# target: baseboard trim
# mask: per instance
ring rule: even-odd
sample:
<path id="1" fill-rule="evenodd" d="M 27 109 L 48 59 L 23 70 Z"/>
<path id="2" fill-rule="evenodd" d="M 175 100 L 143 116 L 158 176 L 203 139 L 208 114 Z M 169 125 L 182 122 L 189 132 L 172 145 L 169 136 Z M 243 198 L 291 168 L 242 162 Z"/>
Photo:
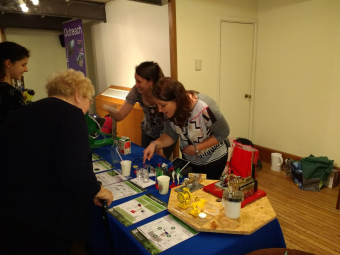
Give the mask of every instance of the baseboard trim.
<path id="1" fill-rule="evenodd" d="M 295 160 L 300 160 L 304 157 L 300 157 L 295 155 L 280 151 L 269 148 L 254 144 L 254 148 L 255 146 L 259 151 L 260 160 L 269 163 L 271 163 L 271 153 L 276 152 L 281 153 L 284 161 L 287 157 L 288 158 Z M 334 169 L 336 169 L 340 171 L 340 167 L 335 167 L 334 165 Z"/>

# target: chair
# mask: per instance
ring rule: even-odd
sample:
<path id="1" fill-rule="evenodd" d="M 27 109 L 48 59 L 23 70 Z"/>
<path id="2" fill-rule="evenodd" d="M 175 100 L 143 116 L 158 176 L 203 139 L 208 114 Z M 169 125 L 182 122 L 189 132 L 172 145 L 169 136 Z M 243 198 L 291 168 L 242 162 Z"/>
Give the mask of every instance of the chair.
<path id="1" fill-rule="evenodd" d="M 287 255 L 313 255 L 313 254 L 308 252 L 291 249 L 283 248 L 271 248 L 267 249 L 263 249 L 251 252 L 246 255 L 285 255 L 287 252 Z"/>

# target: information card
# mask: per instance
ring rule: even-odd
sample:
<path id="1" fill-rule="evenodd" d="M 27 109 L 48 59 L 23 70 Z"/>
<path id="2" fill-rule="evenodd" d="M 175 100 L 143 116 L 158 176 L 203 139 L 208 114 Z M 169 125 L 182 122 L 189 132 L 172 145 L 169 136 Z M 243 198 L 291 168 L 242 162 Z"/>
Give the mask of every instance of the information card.
<path id="1" fill-rule="evenodd" d="M 129 232 L 144 246 L 144 248 L 148 251 L 153 255 L 161 253 L 161 252 L 170 248 L 198 234 L 198 232 L 187 225 L 174 216 L 170 214 L 154 221 L 148 223 Z"/>
<path id="2" fill-rule="evenodd" d="M 114 207 L 108 210 L 111 215 L 120 221 L 123 225 L 128 226 L 145 219 L 167 209 L 167 203 L 162 201 L 150 194 L 147 194 L 140 197 L 134 199 L 127 202 Z"/>

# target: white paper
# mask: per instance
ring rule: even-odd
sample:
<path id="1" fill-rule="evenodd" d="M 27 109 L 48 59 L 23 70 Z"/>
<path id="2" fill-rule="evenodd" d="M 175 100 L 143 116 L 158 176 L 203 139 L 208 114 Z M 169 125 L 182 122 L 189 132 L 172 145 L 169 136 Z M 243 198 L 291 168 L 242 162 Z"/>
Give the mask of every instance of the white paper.
<path id="1" fill-rule="evenodd" d="M 144 188 L 154 185 L 155 185 L 155 181 L 154 181 L 150 179 L 149 179 L 147 183 L 144 183 L 141 178 L 139 181 L 137 178 L 133 178 L 135 179 L 131 179 L 130 182 L 132 182 L 139 186 L 139 187 Z"/>
<path id="2" fill-rule="evenodd" d="M 126 177 L 118 173 L 118 172 L 114 170 L 106 172 L 97 174 L 96 175 L 97 180 L 101 182 L 103 186 L 109 185 L 114 183 L 123 182 L 121 181 L 126 181 L 127 179 Z"/>
<path id="3" fill-rule="evenodd" d="M 114 168 L 115 167 L 108 162 L 104 160 L 101 160 L 93 162 L 93 172 L 96 173 L 97 173 L 109 170 Z"/>
<path id="4" fill-rule="evenodd" d="M 132 184 L 128 181 L 124 181 L 122 182 L 116 183 L 108 185 L 105 185 L 104 187 L 112 192 L 114 197 L 114 201 L 118 200 L 119 199 L 127 197 L 140 193 L 144 192 L 144 190 L 139 189 Z"/>

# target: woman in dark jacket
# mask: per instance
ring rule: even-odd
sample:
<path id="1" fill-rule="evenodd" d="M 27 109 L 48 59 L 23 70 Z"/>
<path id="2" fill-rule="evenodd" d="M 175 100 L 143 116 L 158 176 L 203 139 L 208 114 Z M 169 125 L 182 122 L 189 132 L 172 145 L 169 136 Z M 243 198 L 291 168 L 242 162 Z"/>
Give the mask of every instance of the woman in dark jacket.
<path id="1" fill-rule="evenodd" d="M 90 226 L 90 213 L 94 203 L 100 206 L 99 199 L 106 199 L 108 206 L 113 200 L 112 192 L 99 185 L 93 172 L 92 160 L 87 125 L 84 115 L 89 109 L 94 93 L 92 82 L 80 72 L 69 69 L 58 74 L 49 80 L 47 86 L 48 98 L 43 99 L 19 109 L 8 116 L 0 127 L 0 197 L 2 204 L 0 212 L 0 229 L 3 234 L 0 240 L 0 254 L 69 254 L 72 241 L 87 240 Z"/>

